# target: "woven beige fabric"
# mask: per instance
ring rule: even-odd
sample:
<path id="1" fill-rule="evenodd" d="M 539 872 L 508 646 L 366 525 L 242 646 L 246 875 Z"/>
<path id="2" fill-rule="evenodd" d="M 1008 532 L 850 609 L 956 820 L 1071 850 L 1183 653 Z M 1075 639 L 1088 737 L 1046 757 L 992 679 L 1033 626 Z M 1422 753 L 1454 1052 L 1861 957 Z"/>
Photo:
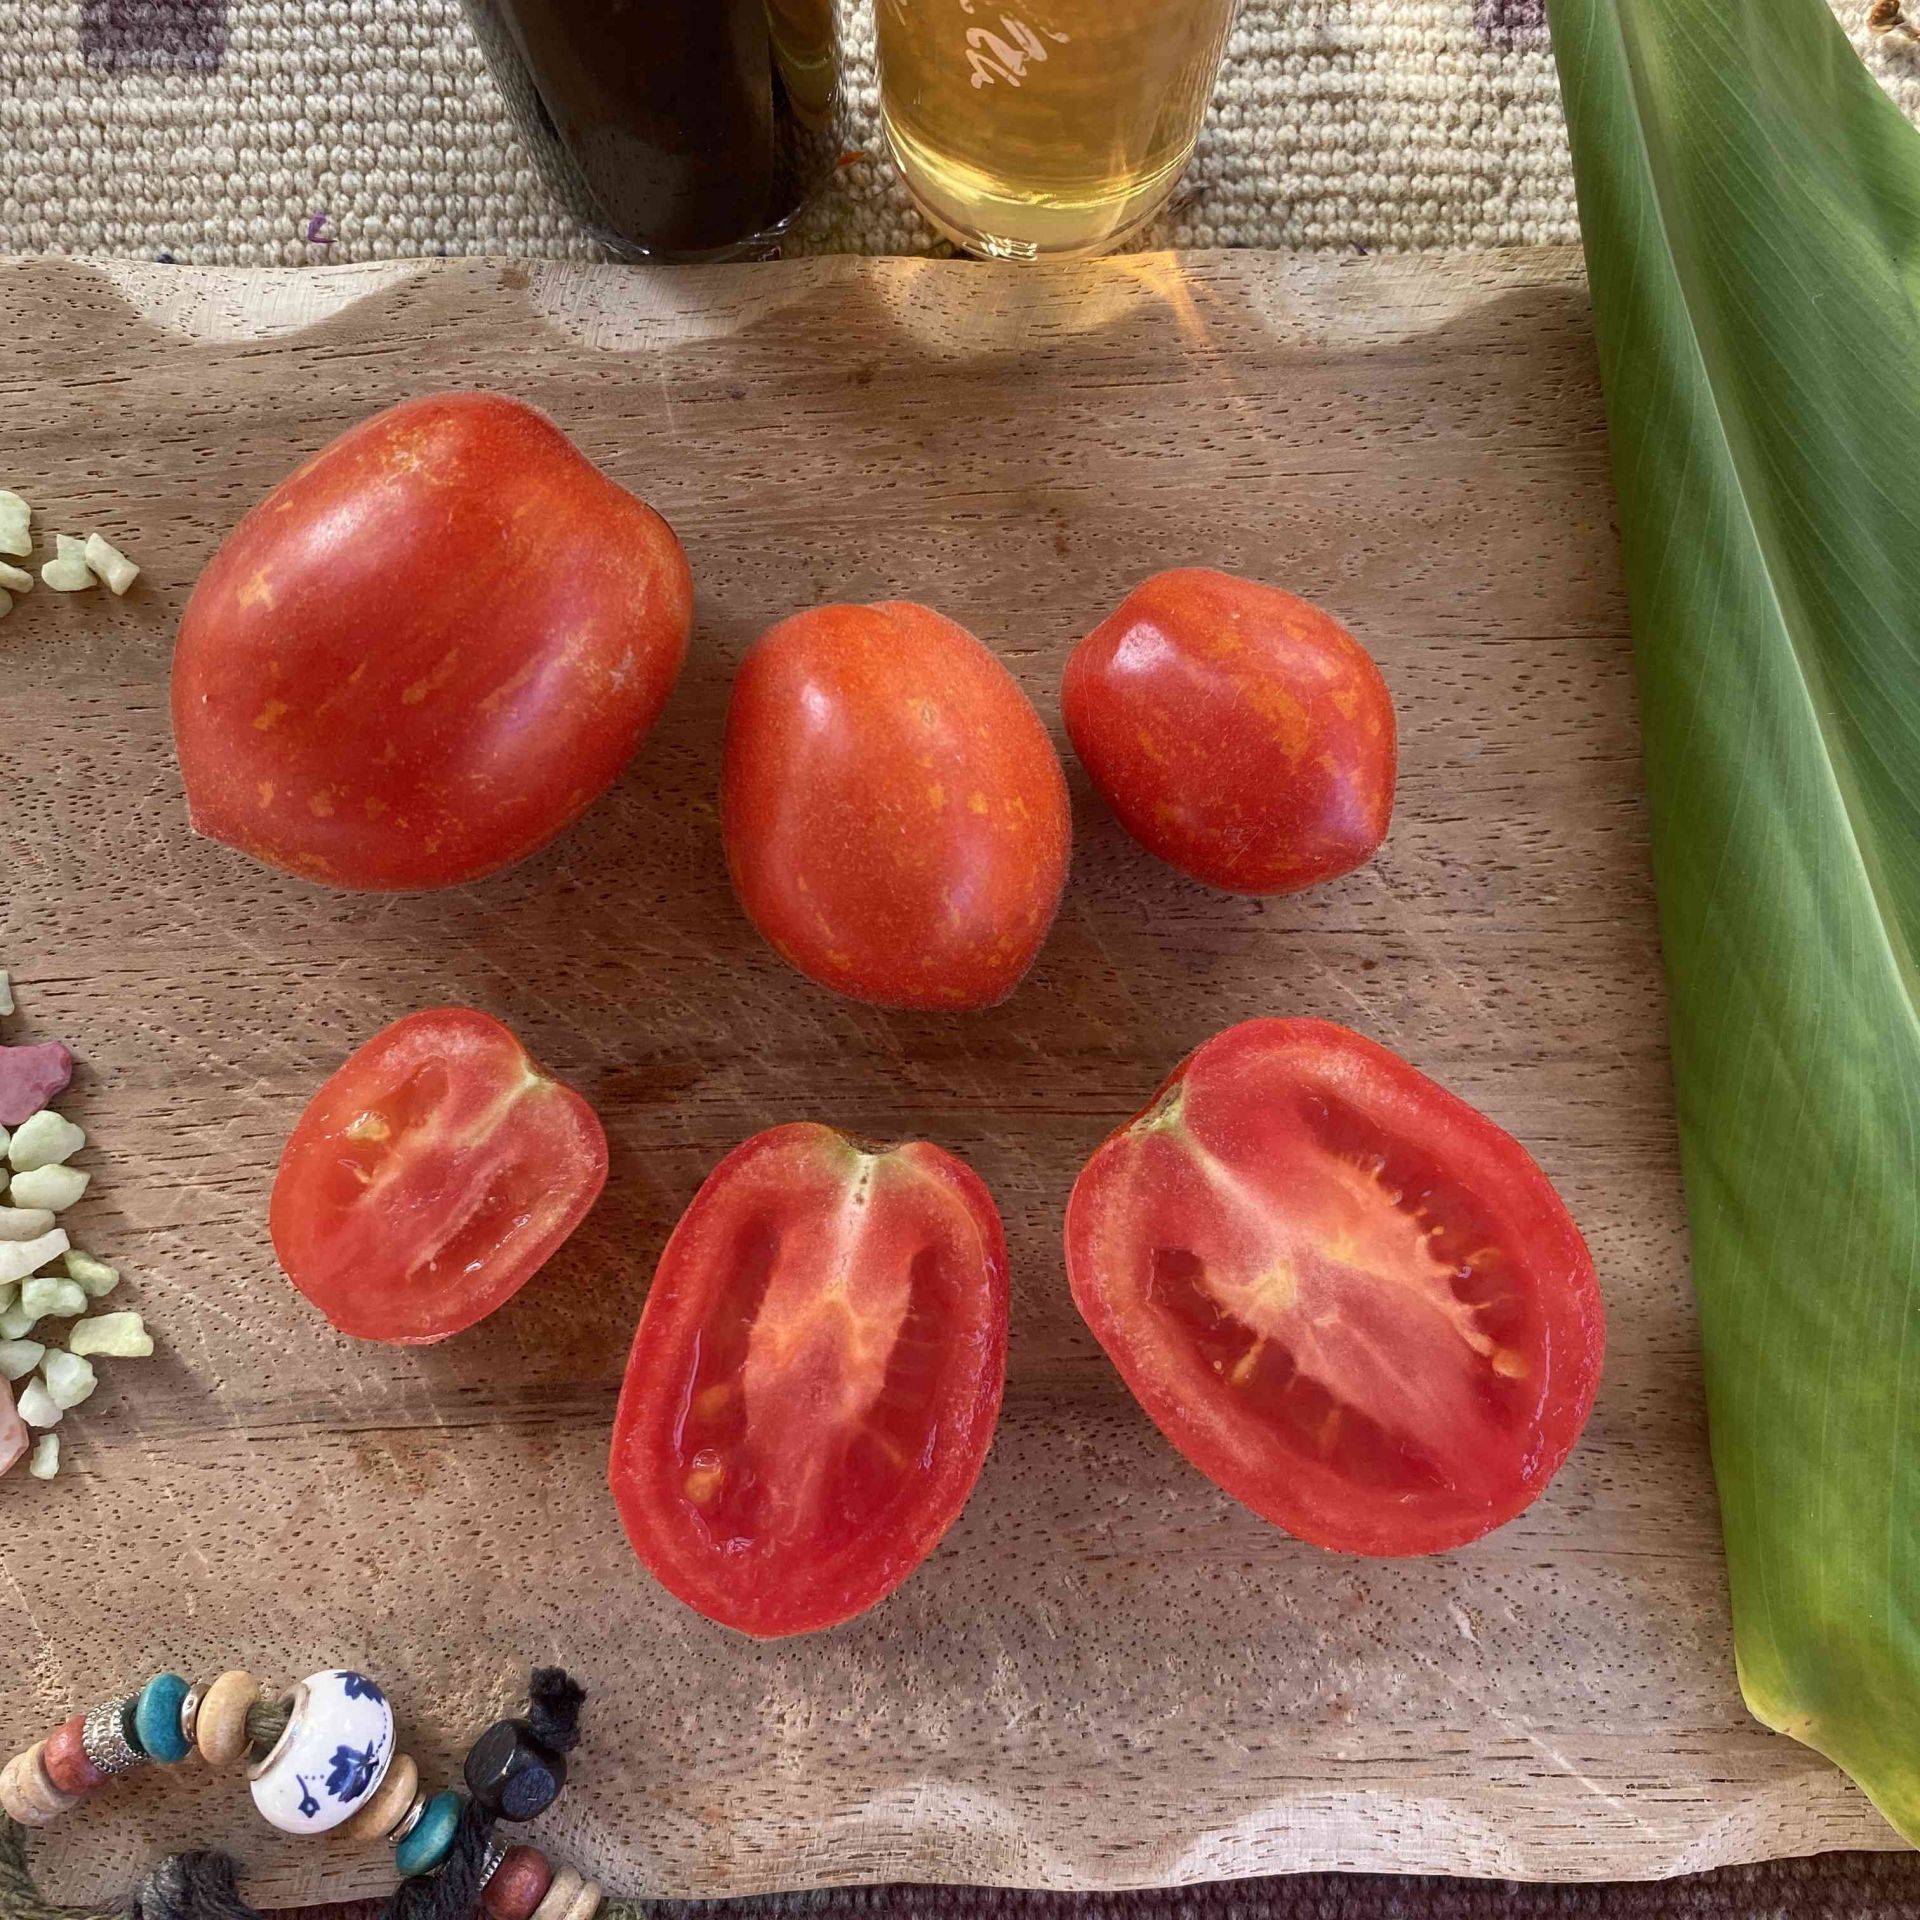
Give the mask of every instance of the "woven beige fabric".
<path id="1" fill-rule="evenodd" d="M 301 264 L 447 252 L 593 258 L 601 253 L 569 191 L 530 148 L 457 0 L 0 0 L 0 250 L 94 252 L 223 264 Z M 1577 237 L 1570 172 L 1540 0 L 1244 0 L 1206 132 L 1178 203 L 1147 243 L 1389 249 L 1567 242 Z M 844 144 L 872 157 L 847 167 L 800 225 L 795 249 L 918 253 L 934 244 L 886 159 L 879 130 L 870 0 L 840 0 L 846 82 Z M 1920 118 L 1920 44 L 1866 34 L 1866 0 L 1834 0 L 1855 42 L 1909 114 Z"/>

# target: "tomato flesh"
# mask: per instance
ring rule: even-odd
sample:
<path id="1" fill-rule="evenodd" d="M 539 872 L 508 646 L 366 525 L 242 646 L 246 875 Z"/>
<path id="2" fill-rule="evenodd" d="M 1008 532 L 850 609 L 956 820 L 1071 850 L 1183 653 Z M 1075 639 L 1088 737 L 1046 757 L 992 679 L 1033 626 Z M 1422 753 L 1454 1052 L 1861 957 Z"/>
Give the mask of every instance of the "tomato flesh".
<path id="1" fill-rule="evenodd" d="M 1143 1407 L 1182 1452 L 1229 1493 L 1296 1535 L 1330 1549 L 1385 1555 L 1438 1551 L 1477 1538 L 1530 1505 L 1566 1457 L 1592 1406 L 1604 1345 L 1604 1317 L 1590 1256 L 1567 1210 L 1525 1150 L 1484 1117 L 1378 1045 L 1327 1022 L 1262 1019 L 1227 1030 L 1186 1060 L 1149 1109 L 1099 1148 L 1077 1180 L 1068 1213 L 1067 1254 L 1074 1300 Z"/>
<path id="2" fill-rule="evenodd" d="M 827 1627 L 873 1606 L 919 1566 L 960 1512 L 984 1462 L 1002 1394 L 1008 1320 L 1002 1225 L 984 1186 L 961 1161 L 924 1141 L 872 1151 L 821 1125 L 772 1128 L 736 1149 L 708 1178 L 664 1249 L 633 1345 L 613 1436 L 609 1482 L 637 1554 L 668 1590 L 711 1619 L 756 1635 L 779 1636 Z"/>
<path id="3" fill-rule="evenodd" d="M 318 1091 L 286 1144 L 272 1194 L 269 1226 L 279 1261 L 294 1284 L 339 1330 L 358 1337 L 408 1344 L 432 1343 L 470 1326 L 510 1298 L 554 1252 L 589 1210 L 605 1182 L 608 1150 L 600 1123 L 581 1095 L 547 1077 L 503 1024 L 472 1009 L 419 1012 L 390 1026 L 360 1048 Z"/>

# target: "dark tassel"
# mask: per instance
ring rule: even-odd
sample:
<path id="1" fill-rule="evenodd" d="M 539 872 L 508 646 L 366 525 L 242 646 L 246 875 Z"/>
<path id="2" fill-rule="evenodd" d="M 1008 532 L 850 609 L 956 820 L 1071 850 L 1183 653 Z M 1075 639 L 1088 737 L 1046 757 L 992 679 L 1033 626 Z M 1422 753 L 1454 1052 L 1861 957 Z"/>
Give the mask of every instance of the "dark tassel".
<path id="1" fill-rule="evenodd" d="M 405 1878 L 381 1910 L 379 1920 L 470 1920 L 479 1901 L 482 1873 L 495 1822 L 492 1814 L 469 1799 L 464 1805 L 453 1845 L 443 1866 L 436 1873 Z"/>
<path id="2" fill-rule="evenodd" d="M 261 1920 L 261 1916 L 238 1894 L 235 1864 L 229 1855 L 212 1851 L 197 1851 L 173 1855 L 163 1859 L 137 1888 L 130 1904 L 131 1920 Z"/>
<path id="3" fill-rule="evenodd" d="M 25 1866 L 25 1831 L 10 1818 L 0 1813 L 0 1915 L 6 1920 L 124 1920 L 124 1916 L 54 1905 L 43 1898 Z"/>
<path id="4" fill-rule="evenodd" d="M 561 1667 L 534 1668 L 530 1678 L 528 1711 L 525 1717 L 536 1739 L 551 1750 L 564 1754 L 573 1750 L 579 1742 L 578 1716 L 586 1697 L 584 1689 Z"/>

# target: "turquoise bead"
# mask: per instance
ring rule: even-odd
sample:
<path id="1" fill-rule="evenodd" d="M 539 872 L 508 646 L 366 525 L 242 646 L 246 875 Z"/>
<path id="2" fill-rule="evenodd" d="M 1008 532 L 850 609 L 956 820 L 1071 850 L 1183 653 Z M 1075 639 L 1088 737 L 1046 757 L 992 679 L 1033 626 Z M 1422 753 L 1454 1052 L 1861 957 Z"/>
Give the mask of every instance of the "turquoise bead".
<path id="1" fill-rule="evenodd" d="M 434 1872 L 445 1862 L 453 1846 L 466 1798 L 457 1791 L 449 1789 L 435 1793 L 427 1802 L 417 1823 L 396 1848 L 395 1859 L 398 1871 L 404 1877 L 416 1877 Z"/>
<path id="2" fill-rule="evenodd" d="M 186 1759 L 193 1747 L 181 1729 L 181 1709 L 190 1685 L 180 1674 L 164 1672 L 151 1677 L 137 1697 L 131 1718 L 136 1743 L 150 1759 L 170 1765 Z"/>

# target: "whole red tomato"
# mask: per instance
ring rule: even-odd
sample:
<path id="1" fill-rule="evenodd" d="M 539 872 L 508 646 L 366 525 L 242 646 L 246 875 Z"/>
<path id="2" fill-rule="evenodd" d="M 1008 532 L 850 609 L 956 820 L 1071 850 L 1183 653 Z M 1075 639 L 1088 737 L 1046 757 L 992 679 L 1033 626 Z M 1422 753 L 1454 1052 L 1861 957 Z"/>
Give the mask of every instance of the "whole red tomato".
<path id="1" fill-rule="evenodd" d="M 449 393 L 402 404 L 348 431 L 287 478 L 244 518 L 203 573 L 186 608 L 173 661 L 172 718 L 193 826 L 271 865 L 340 887 L 391 890 L 457 885 L 518 862 L 570 824 L 619 774 L 664 703 L 683 661 L 691 620 L 691 579 L 682 549 L 663 519 L 602 474 L 541 413 L 499 394 Z"/>
<path id="2" fill-rule="evenodd" d="M 1064 675 L 1063 707 L 1068 733 L 1091 778 L 1132 836 L 1168 863 L 1209 885 L 1248 894 L 1286 893 L 1347 872 L 1371 858 L 1388 832 L 1396 772 L 1396 727 L 1389 693 L 1373 660 L 1343 627 L 1316 606 L 1280 590 L 1210 570 L 1182 569 L 1150 577 L 1074 650 Z"/>
<path id="3" fill-rule="evenodd" d="M 927 1556 L 964 1507 L 988 1451 L 1002 1396 L 1009 1315 L 1002 1223 L 984 1184 L 960 1159 L 925 1141 L 871 1149 L 819 1124 L 790 1124 L 756 1135 L 724 1159 L 700 1189 L 663 1249 L 633 1344 L 613 1434 L 609 1481 L 626 1530 L 641 1559 L 672 1593 L 715 1621 L 764 1637 L 813 1631 L 853 1616 L 892 1592 Z"/>
<path id="4" fill-rule="evenodd" d="M 738 895 L 757 928 L 801 972 L 856 999 L 897 1007 L 959 1009 L 992 1005 L 1009 994 L 1037 955 L 1057 909 L 1069 860 L 1070 816 L 1064 777 L 1046 730 L 1011 675 L 967 629 L 922 605 L 890 601 L 871 606 L 827 605 L 790 618 L 764 634 L 741 669 L 733 691 L 725 740 L 722 815 L 728 861 Z"/>
<path id="5" fill-rule="evenodd" d="M 559 1247 L 589 1210 L 607 1178 L 608 1148 L 598 1119 L 582 1096 L 548 1076 L 502 1023 L 476 1010 L 455 1007 L 419 1012 L 388 1026 L 357 1050 L 317 1091 L 286 1144 L 272 1191 L 269 1227 L 278 1260 L 293 1283 L 341 1331 L 366 1339 L 423 1345 L 459 1332 L 505 1303 Z"/>
<path id="6" fill-rule="evenodd" d="M 1592 1409 L 1604 1351 L 1604 1317 L 1591 1257 L 1565 1206 L 1525 1149 L 1492 1122 L 1378 1044 L 1322 1020 L 1250 1020 L 1219 1034 L 1183 1062 L 1145 1111 L 1096 1150 L 1073 1187 L 1065 1231 L 1074 1302 L 1148 1415 L 1202 1473 L 1267 1519 L 1322 1547 L 1377 1556 L 1428 1553 L 1474 1540 L 1530 1505 L 1565 1459 Z"/>

